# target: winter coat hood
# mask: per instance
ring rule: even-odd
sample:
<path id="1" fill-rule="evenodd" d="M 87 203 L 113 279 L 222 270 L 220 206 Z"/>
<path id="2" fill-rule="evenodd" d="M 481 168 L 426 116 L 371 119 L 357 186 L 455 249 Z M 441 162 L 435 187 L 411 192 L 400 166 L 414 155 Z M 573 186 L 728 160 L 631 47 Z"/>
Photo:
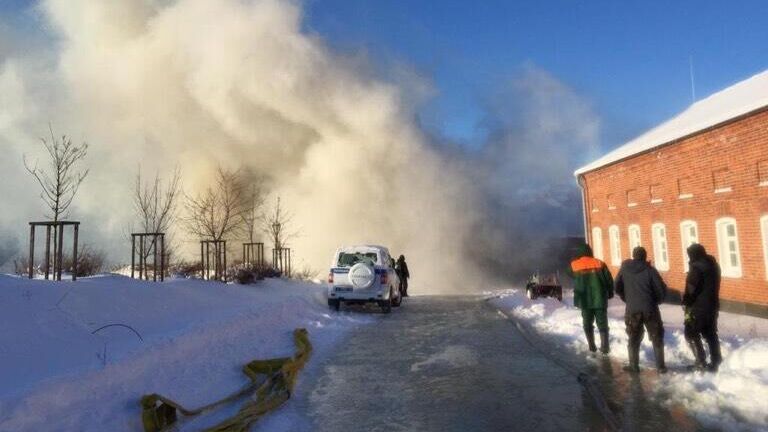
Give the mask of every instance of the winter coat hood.
<path id="1" fill-rule="evenodd" d="M 589 244 L 584 243 L 584 244 L 579 245 L 576 250 L 576 253 L 575 258 L 588 257 L 593 257 L 593 251 Z"/>
<path id="2" fill-rule="evenodd" d="M 707 255 L 705 248 L 701 244 L 695 243 L 687 247 L 687 253 L 690 261 L 697 261 L 705 259 Z"/>

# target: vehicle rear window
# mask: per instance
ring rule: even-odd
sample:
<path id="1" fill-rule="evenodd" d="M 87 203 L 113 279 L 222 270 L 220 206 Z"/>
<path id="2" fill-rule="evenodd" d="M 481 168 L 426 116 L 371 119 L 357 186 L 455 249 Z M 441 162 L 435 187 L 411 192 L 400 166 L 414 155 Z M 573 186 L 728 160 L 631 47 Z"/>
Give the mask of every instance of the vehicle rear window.
<path id="1" fill-rule="evenodd" d="M 377 261 L 377 254 L 374 252 L 363 253 L 359 252 L 341 252 L 338 261 L 337 265 L 340 267 L 350 267 L 360 262 L 364 262 L 371 265 L 375 264 Z"/>

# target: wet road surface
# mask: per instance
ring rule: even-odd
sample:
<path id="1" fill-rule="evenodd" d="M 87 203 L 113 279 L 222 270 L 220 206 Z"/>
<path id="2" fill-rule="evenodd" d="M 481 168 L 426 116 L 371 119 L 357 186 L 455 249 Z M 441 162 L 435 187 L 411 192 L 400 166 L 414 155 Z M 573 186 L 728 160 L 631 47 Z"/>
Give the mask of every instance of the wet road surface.
<path id="1" fill-rule="evenodd" d="M 320 378 L 312 386 L 308 406 L 314 431 L 371 431 L 570 430 L 605 430 L 605 423 L 589 397 L 574 376 L 531 347 L 508 321 L 477 297 L 415 297 L 376 324 L 365 326 L 351 336 L 323 366 Z"/>
<path id="2" fill-rule="evenodd" d="M 323 363 L 318 377 L 307 383 L 308 397 L 302 404 L 309 415 L 310 430 L 323 431 L 598 431 L 611 430 L 590 393 L 577 380 L 573 369 L 592 375 L 623 431 L 672 430 L 686 431 L 703 430 L 684 411 L 664 408 L 649 394 L 654 377 L 631 378 L 607 358 L 585 359 L 543 340 L 533 341 L 479 297 L 414 297 L 376 323 L 360 328 Z M 352 313 L 378 313 L 369 307 Z"/>

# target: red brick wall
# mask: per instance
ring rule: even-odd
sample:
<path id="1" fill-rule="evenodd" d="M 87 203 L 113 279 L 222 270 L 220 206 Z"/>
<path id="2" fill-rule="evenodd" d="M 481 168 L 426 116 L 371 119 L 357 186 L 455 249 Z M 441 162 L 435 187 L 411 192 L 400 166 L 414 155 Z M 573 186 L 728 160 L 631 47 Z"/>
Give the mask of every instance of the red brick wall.
<path id="1" fill-rule="evenodd" d="M 719 259 L 715 226 L 715 221 L 723 216 L 736 218 L 742 266 L 742 278 L 723 278 L 721 298 L 740 302 L 768 305 L 768 280 L 761 235 L 760 218 L 768 214 L 768 186 L 760 186 L 761 175 L 765 179 L 764 168 L 768 162 L 768 109 L 684 139 L 678 142 L 584 174 L 588 237 L 593 227 L 601 227 L 604 258 L 614 275 L 618 269 L 611 265 L 608 227 L 614 224 L 620 227 L 622 259 L 630 258 L 628 228 L 629 224 L 640 224 L 643 245 L 648 251 L 649 259 L 654 259 L 651 232 L 651 224 L 659 222 L 666 224 L 670 270 L 662 273 L 669 287 L 679 291 L 684 287 L 685 277 L 680 222 L 689 219 L 697 222 L 699 241 L 709 253 Z M 723 182 L 728 183 L 732 191 L 715 194 L 715 185 L 722 186 Z M 633 207 L 627 207 L 627 191 L 634 189 L 633 199 L 638 203 Z M 690 198 L 680 199 L 679 183 L 683 184 L 683 192 L 693 194 Z M 651 204 L 651 188 L 653 184 L 653 194 L 661 198 L 661 202 Z M 616 209 L 608 210 L 608 195 L 610 195 Z M 597 206 L 597 211 L 592 211 L 593 201 Z"/>

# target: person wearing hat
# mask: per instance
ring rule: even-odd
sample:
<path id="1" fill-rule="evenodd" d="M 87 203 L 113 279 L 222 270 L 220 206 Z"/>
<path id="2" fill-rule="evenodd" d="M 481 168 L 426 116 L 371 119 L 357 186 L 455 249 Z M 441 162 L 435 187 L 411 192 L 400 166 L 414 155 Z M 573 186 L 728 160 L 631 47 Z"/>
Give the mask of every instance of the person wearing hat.
<path id="1" fill-rule="evenodd" d="M 626 331 L 629 339 L 628 343 L 629 365 L 624 369 L 631 372 L 639 372 L 639 350 L 646 329 L 652 342 L 656 363 L 656 368 L 659 373 L 667 373 L 664 355 L 664 328 L 659 307 L 666 297 L 667 287 L 658 271 L 647 262 L 647 252 L 641 245 L 633 249 L 632 258 L 623 262 L 614 282 L 615 292 L 626 303 L 625 314 Z"/>
<path id="2" fill-rule="evenodd" d="M 604 262 L 594 257 L 591 247 L 587 244 L 581 244 L 577 250 L 576 257 L 571 261 L 570 272 L 574 278 L 574 305 L 581 309 L 583 325 L 590 352 L 597 351 L 594 336 L 594 326 L 596 322 L 600 334 L 601 344 L 600 351 L 604 354 L 609 354 L 609 331 L 607 315 L 607 309 L 608 299 L 613 298 L 613 282 L 611 274 Z"/>

